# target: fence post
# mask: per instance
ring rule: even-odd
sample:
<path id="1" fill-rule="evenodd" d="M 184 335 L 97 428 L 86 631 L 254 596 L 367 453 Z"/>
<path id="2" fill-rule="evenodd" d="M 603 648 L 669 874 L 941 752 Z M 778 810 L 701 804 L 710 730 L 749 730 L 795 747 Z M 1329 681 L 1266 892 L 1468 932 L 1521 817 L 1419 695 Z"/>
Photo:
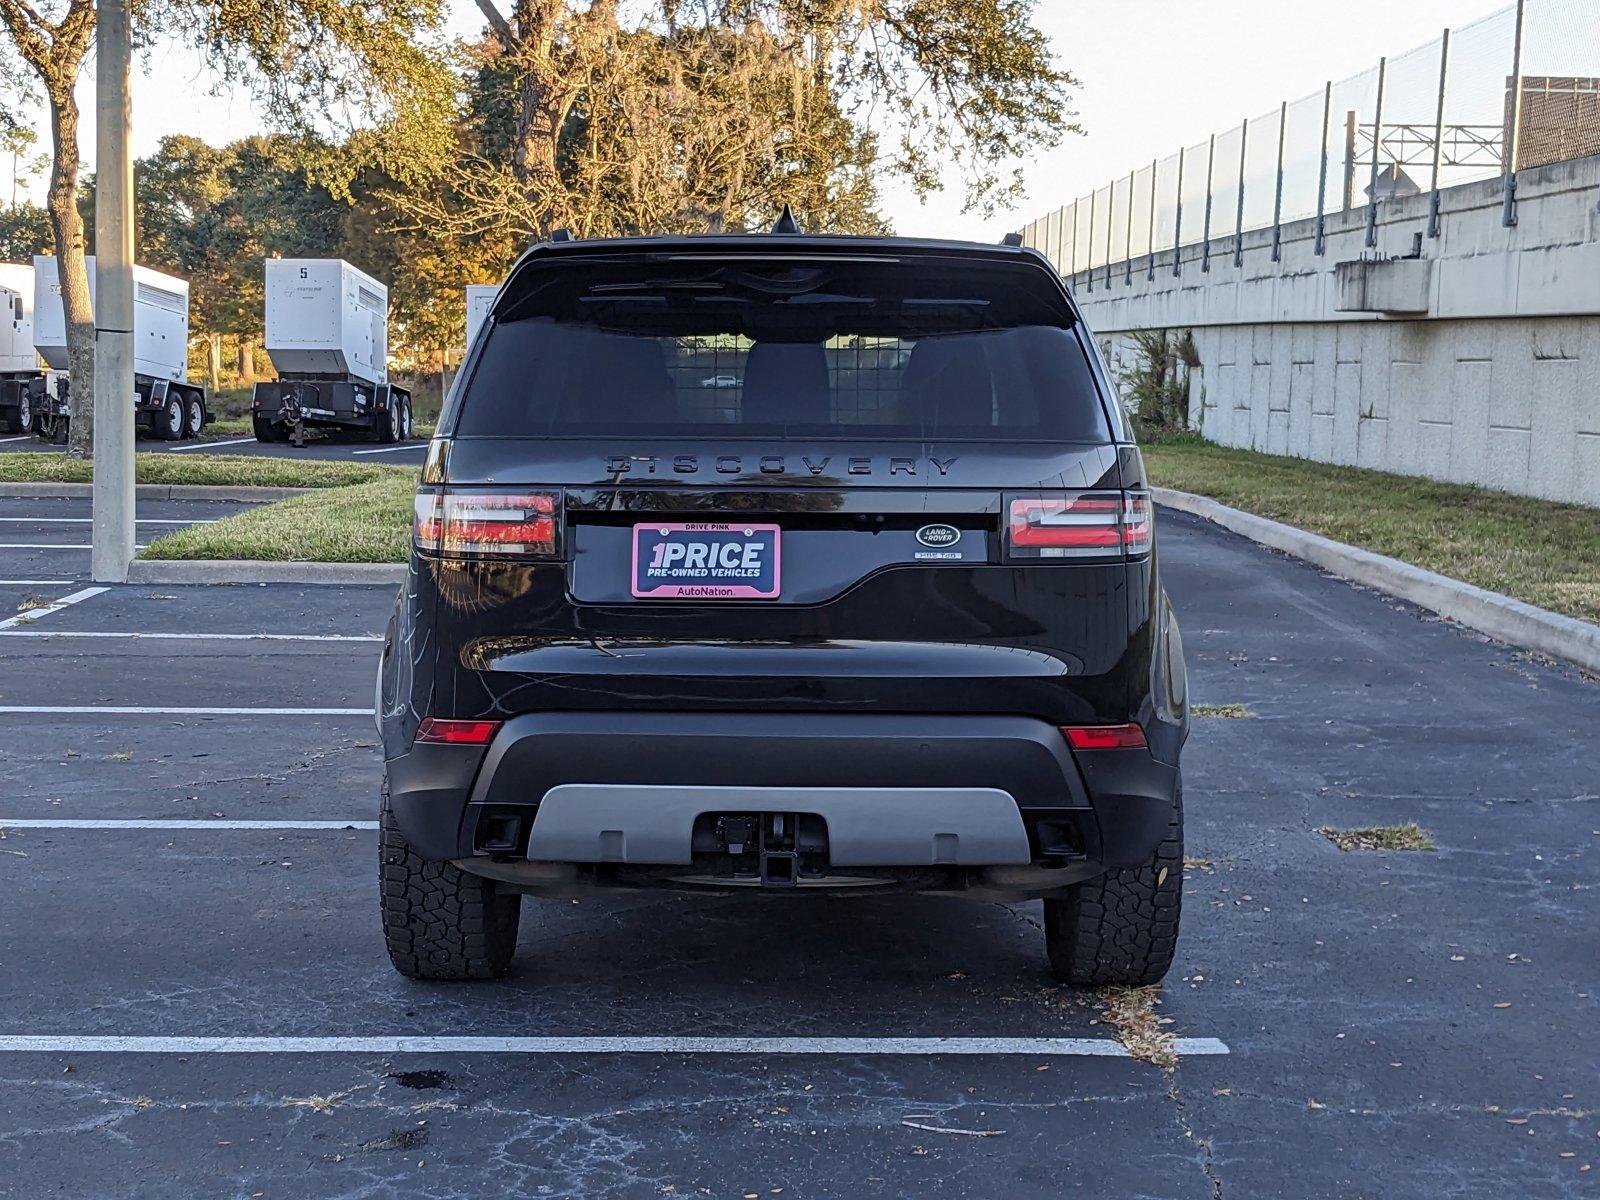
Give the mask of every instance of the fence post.
<path id="1" fill-rule="evenodd" d="M 1175 210 L 1173 253 L 1173 275 L 1177 278 L 1181 273 L 1181 249 L 1183 202 L 1183 194 L 1186 160 L 1186 147 L 1180 149 Z"/>
<path id="2" fill-rule="evenodd" d="M 1447 27 L 1443 32 L 1441 43 L 1441 53 L 1437 109 L 1430 195 L 1430 206 L 1427 233 L 1430 238 L 1440 237 L 1440 222 L 1441 200 L 1440 186 L 1450 63 L 1452 30 Z"/>
<path id="3" fill-rule="evenodd" d="M 1080 226 L 1079 211 L 1081 204 L 1081 199 L 1074 201 L 1072 205 L 1072 241 L 1071 276 L 1075 281 L 1078 270 L 1080 239 Z"/>
<path id="4" fill-rule="evenodd" d="M 1377 246 L 1377 223 L 1378 189 L 1387 67 L 1387 57 L 1380 58 L 1375 116 L 1372 159 L 1369 187 L 1365 244 L 1369 249 Z"/>
<path id="5" fill-rule="evenodd" d="M 1125 285 L 1131 286 L 1132 280 L 1132 237 L 1134 225 L 1134 200 L 1137 192 L 1136 171 L 1130 171 L 1129 184 L 1129 191 L 1127 203 L 1128 212 L 1125 248 Z"/>
<path id="6" fill-rule="evenodd" d="M 1150 198 L 1149 229 L 1147 239 L 1147 281 L 1153 281 L 1155 277 L 1156 244 L 1155 240 L 1157 224 L 1156 217 L 1158 185 L 1159 160 L 1153 160 L 1150 178 Z"/>
<path id="7" fill-rule="evenodd" d="M 1344 171 L 1343 210 L 1346 214 L 1354 208 L 1355 176 L 1355 164 L 1357 137 L 1357 112 L 1351 108 L 1346 115 Z"/>
<path id="8" fill-rule="evenodd" d="M 1517 7 L 1510 104 L 1507 129 L 1504 136 L 1503 159 L 1504 181 L 1503 226 L 1511 227 L 1517 225 L 1516 193 L 1522 117 L 1523 70 L 1522 64 L 1527 0 L 1518 0 Z"/>
<path id="9" fill-rule="evenodd" d="M 1331 80 L 1325 84 L 1325 98 L 1322 125 L 1322 134 L 1315 230 L 1314 252 L 1318 257 L 1325 254 L 1325 231 L 1326 193 L 1328 170 L 1328 137 L 1330 130 L 1332 91 L 1333 85 Z"/>
<path id="10" fill-rule="evenodd" d="M 1234 263 L 1235 267 L 1242 267 L 1243 259 L 1242 237 L 1245 208 L 1248 141 L 1248 128 L 1249 122 L 1246 118 L 1241 125 L 1241 145 L 1238 184 L 1238 192 Z"/>
<path id="11" fill-rule="evenodd" d="M 1113 244 L 1115 224 L 1115 195 L 1117 180 L 1113 179 L 1108 188 L 1108 201 L 1106 218 L 1105 269 L 1105 286 L 1107 290 L 1111 289 Z"/>
<path id="12" fill-rule="evenodd" d="M 1089 229 L 1086 250 L 1085 268 L 1087 277 L 1086 290 L 1092 294 L 1094 287 L 1093 244 L 1097 203 L 1097 190 L 1090 192 Z"/>
<path id="13" fill-rule="evenodd" d="M 1280 107 L 1280 123 L 1277 154 L 1276 184 L 1274 208 L 1274 226 L 1272 248 L 1272 262 L 1281 261 L 1281 224 L 1284 181 L 1284 172 L 1287 101 L 1283 101 Z"/>
<path id="14" fill-rule="evenodd" d="M 1216 136 L 1212 133 L 1209 143 L 1203 237 L 1202 272 L 1210 272 L 1210 242 L 1214 197 L 1214 177 Z"/>

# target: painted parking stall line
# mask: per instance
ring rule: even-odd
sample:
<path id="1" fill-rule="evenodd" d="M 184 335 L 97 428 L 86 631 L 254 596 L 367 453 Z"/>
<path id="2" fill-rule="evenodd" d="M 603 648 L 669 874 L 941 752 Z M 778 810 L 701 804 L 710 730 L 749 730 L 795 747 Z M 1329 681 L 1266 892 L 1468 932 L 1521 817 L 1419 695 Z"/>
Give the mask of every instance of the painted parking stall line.
<path id="1" fill-rule="evenodd" d="M 193 442 L 166 448 L 168 452 L 177 452 L 214 449 L 225 446 L 238 445 L 248 443 L 254 443 L 257 439 L 252 436 L 219 441 L 201 442 Z"/>
<path id="2" fill-rule="evenodd" d="M 92 524 L 93 517 L 22 517 L 6 516 L 0 518 L 0 523 L 37 525 L 42 524 Z M 216 518 L 199 518 L 189 519 L 167 518 L 136 518 L 136 524 L 148 524 L 182 526 L 196 524 L 215 523 Z"/>
<path id="3" fill-rule="evenodd" d="M 375 715 L 372 708 L 294 708 L 238 707 L 126 706 L 13 706 L 0 706 L 0 713 L 18 715 L 124 715 L 225 716 L 357 716 L 370 718 Z"/>
<path id="4" fill-rule="evenodd" d="M 884 1057 L 888 1056 L 1089 1057 L 1130 1058 L 1122 1043 L 1107 1038 L 989 1037 L 863 1037 L 481 1036 L 466 1035 L 310 1036 L 137 1036 L 49 1034 L 39 1035 L 0 1035 L 0 1053 L 225 1054 L 499 1054 L 554 1055 L 582 1054 Z M 1181 1056 L 1228 1055 L 1231 1049 L 1219 1038 L 1174 1038 L 1174 1051 Z"/>
<path id="5" fill-rule="evenodd" d="M 102 586 L 93 586 L 68 595 L 39 608 L 0 621 L 0 631 L 11 629 L 37 621 L 63 609 L 77 604 L 106 592 L 109 588 Z"/>
<path id="6" fill-rule="evenodd" d="M 353 450 L 352 455 L 366 455 L 390 453 L 412 450 L 425 450 L 428 444 L 424 442 L 374 448 Z"/>
<path id="7" fill-rule="evenodd" d="M 182 641 L 346 643 L 366 644 L 382 642 L 383 638 L 374 635 L 308 634 L 155 632 L 130 631 L 21 630 L 23 629 L 0 630 L 0 637 L 56 639 L 96 639 Z"/>
<path id="8" fill-rule="evenodd" d="M 258 831 L 376 830 L 379 822 L 371 820 L 309 819 L 304 820 L 192 819 L 146 819 L 126 818 L 104 819 L 52 818 L 0 818 L 0 830 L 31 829 L 66 830 L 145 830 L 178 831 L 213 830 L 236 831 Z"/>

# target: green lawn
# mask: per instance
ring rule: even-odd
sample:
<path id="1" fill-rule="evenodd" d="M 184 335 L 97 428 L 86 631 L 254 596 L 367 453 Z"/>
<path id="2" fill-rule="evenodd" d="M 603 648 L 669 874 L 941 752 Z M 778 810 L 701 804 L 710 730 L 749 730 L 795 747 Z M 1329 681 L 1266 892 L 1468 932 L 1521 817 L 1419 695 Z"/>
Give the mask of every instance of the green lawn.
<path id="1" fill-rule="evenodd" d="M 346 487 L 324 490 L 256 508 L 206 525 L 191 526 L 155 540 L 142 554 L 142 558 L 174 559 L 247 559 L 280 561 L 361 562 L 404 562 L 408 555 L 413 496 L 417 488 L 418 472 L 403 468 L 387 468 L 380 477 Z"/>
<path id="2" fill-rule="evenodd" d="M 146 453 L 135 454 L 135 474 L 137 483 L 330 488 L 362 483 L 389 477 L 405 477 L 415 483 L 415 469 L 388 465 L 322 460 L 195 453 Z M 92 468 L 90 461 L 71 459 L 60 453 L 21 452 L 0 454 L 0 482 L 91 482 Z"/>
<path id="3" fill-rule="evenodd" d="M 1188 434 L 1143 448 L 1153 484 L 1207 496 L 1239 508 L 1586 620 L 1600 620 L 1600 511 L 1470 487 L 1215 446 Z"/>

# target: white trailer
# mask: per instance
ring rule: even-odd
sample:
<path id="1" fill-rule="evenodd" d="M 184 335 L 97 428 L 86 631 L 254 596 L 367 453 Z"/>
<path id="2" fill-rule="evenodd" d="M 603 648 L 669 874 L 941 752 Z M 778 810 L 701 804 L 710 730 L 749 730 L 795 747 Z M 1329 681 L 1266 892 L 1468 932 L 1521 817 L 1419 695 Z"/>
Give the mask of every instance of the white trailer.
<path id="1" fill-rule="evenodd" d="M 33 425 L 31 398 L 31 383 L 42 375 L 39 358 L 33 344 L 33 268 L 29 265 L 0 262 L 0 429 L 9 432 L 31 432 Z"/>
<path id="2" fill-rule="evenodd" d="M 134 265 L 134 399 L 136 416 L 155 436 L 168 440 L 197 436 L 211 419 L 204 387 L 187 381 L 189 282 L 146 267 Z M 40 255 L 33 261 L 33 344 L 49 369 L 35 388 L 35 425 L 46 436 L 64 434 L 69 407 L 70 379 L 63 374 L 68 370 L 67 331 L 56 257 Z M 96 268 L 94 256 L 86 257 L 91 305 L 95 296 Z"/>
<path id="3" fill-rule="evenodd" d="M 385 441 L 402 441 L 411 435 L 411 397 L 407 390 L 389 383 L 387 365 L 387 287 L 347 262 L 335 259 L 270 259 L 265 261 L 265 347 L 280 379 L 256 384 L 252 399 L 253 426 L 257 439 L 268 443 L 292 438 L 298 445 L 306 426 L 366 431 Z"/>
<path id="4" fill-rule="evenodd" d="M 499 285 L 467 285 L 466 290 L 466 314 L 465 343 L 469 352 L 475 340 L 476 334 L 487 319 L 499 290 Z"/>

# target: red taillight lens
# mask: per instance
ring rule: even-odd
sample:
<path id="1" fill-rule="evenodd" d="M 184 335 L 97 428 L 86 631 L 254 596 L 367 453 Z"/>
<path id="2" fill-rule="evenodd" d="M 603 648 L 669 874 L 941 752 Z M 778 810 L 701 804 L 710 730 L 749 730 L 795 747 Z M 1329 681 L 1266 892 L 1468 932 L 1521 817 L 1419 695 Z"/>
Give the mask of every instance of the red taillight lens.
<path id="1" fill-rule="evenodd" d="M 1120 558 L 1148 552 L 1153 522 L 1147 493 L 1099 492 L 1075 492 L 1043 497 L 1013 497 L 1008 503 L 1007 552 L 1011 559 L 1082 558 Z"/>
<path id="2" fill-rule="evenodd" d="M 414 741 L 420 744 L 467 745 L 487 746 L 502 723 L 497 721 L 442 719 L 428 717 L 421 720 Z"/>
<path id="3" fill-rule="evenodd" d="M 1074 750 L 1092 750 L 1145 748 L 1147 744 L 1142 727 L 1136 724 L 1124 725 L 1061 727 L 1061 731 Z"/>
<path id="4" fill-rule="evenodd" d="M 541 492 L 508 494 L 446 491 L 442 493 L 418 493 L 414 505 L 414 543 L 419 550 L 448 557 L 554 557 L 558 547 L 558 506 L 555 494 Z"/>

